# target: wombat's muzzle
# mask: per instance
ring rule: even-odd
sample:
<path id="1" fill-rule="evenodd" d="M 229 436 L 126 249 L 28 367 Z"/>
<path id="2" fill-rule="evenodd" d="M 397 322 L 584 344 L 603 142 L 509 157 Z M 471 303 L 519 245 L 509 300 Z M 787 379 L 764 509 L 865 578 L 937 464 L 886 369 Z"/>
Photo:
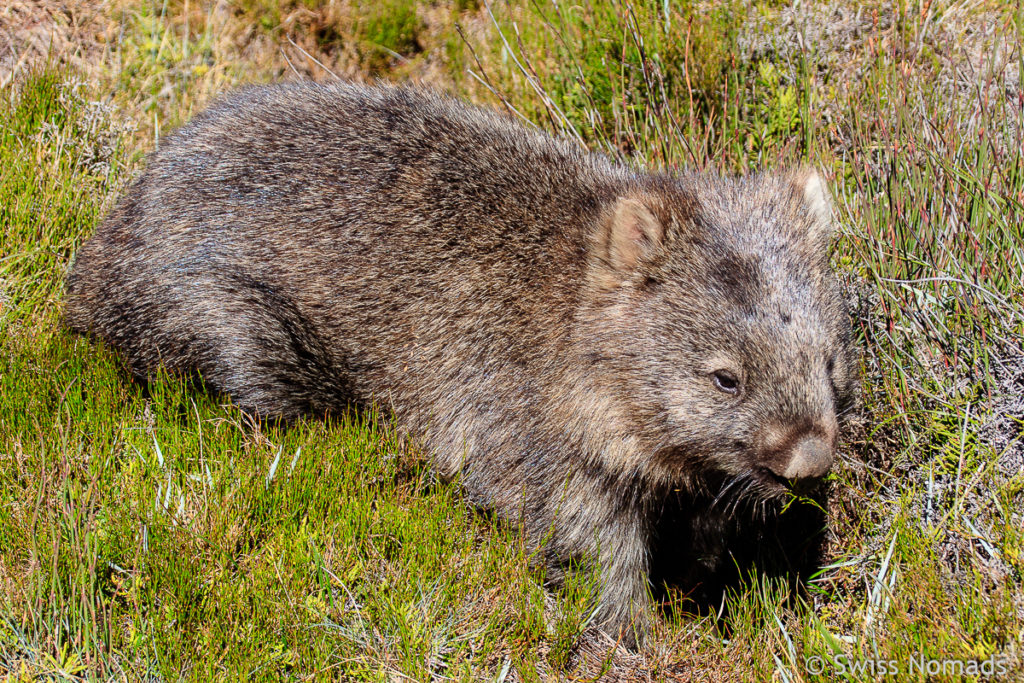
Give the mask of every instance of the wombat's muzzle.
<path id="1" fill-rule="evenodd" d="M 831 468 L 833 461 L 833 450 L 831 444 L 820 437 L 813 435 L 809 435 L 802 438 L 794 444 L 789 461 L 779 471 L 772 467 L 775 474 L 789 481 L 799 481 L 823 478 Z"/>
<path id="2" fill-rule="evenodd" d="M 833 463 L 834 457 L 834 439 L 828 436 L 835 431 L 823 425 L 804 424 L 796 429 L 770 428 L 763 431 L 760 438 L 761 452 L 760 463 L 779 479 L 792 485 L 811 485 L 827 475 Z"/>

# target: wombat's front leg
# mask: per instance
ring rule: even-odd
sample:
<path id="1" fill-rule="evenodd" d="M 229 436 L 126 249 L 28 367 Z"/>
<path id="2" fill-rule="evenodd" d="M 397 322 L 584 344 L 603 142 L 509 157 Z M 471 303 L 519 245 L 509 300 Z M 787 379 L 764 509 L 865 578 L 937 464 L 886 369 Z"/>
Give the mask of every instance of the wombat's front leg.
<path id="1" fill-rule="evenodd" d="M 633 649 L 644 641 L 649 627 L 651 604 L 649 586 L 648 538 L 645 528 L 637 521 L 629 524 L 618 524 L 602 532 L 602 546 L 599 551 L 601 586 L 601 601 L 596 617 L 596 625 L 627 647 Z"/>
<path id="2" fill-rule="evenodd" d="M 556 514 L 555 533 L 552 540 L 556 546 L 548 548 L 564 560 L 571 557 L 595 559 L 599 564 L 600 598 L 594 625 L 631 649 L 644 640 L 650 619 L 649 568 L 649 532 L 641 506 L 623 502 L 615 497 L 622 489 L 612 484 L 587 480 L 583 482 L 577 481 L 573 498 L 578 503 L 574 506 L 564 504 Z"/>

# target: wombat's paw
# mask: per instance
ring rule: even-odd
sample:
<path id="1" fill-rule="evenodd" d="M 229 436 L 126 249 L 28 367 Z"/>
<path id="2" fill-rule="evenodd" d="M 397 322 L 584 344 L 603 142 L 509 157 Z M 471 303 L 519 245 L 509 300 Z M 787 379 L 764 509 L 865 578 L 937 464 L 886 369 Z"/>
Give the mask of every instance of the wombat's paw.
<path id="1" fill-rule="evenodd" d="M 595 627 L 614 642 L 630 651 L 637 651 L 643 648 L 649 636 L 652 616 L 650 601 L 643 600 L 632 604 L 610 604 L 600 608 L 595 620 Z"/>

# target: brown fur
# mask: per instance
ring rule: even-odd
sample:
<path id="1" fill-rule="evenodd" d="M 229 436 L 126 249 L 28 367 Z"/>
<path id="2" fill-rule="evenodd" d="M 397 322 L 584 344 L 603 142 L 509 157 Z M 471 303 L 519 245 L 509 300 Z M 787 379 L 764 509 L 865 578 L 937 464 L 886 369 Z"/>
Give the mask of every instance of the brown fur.
<path id="1" fill-rule="evenodd" d="M 194 373 L 244 407 L 265 416 L 291 418 L 377 403 L 393 410 L 401 428 L 423 440 L 442 476 L 459 477 L 473 501 L 523 525 L 534 542 L 552 534 L 544 549 L 555 577 L 570 560 L 599 560 L 603 585 L 599 621 L 628 640 L 643 632 L 655 522 L 673 491 L 692 491 L 692 520 L 725 501 L 749 500 L 762 508 L 785 495 L 784 474 L 827 471 L 837 432 L 837 416 L 853 394 L 854 371 L 849 352 L 849 323 L 826 258 L 830 229 L 827 198 L 814 171 L 733 179 L 642 174 L 484 110 L 411 89 L 347 85 L 292 84 L 248 89 L 221 101 L 163 142 L 144 172 L 80 253 L 68 280 L 66 322 L 117 347 L 134 373 L 145 377 L 160 365 Z"/>

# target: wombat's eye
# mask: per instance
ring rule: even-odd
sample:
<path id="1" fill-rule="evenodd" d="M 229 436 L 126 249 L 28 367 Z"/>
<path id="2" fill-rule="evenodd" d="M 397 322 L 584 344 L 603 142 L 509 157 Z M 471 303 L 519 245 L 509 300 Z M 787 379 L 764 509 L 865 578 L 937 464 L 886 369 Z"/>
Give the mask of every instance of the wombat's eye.
<path id="1" fill-rule="evenodd" d="M 725 393 L 730 394 L 738 394 L 740 387 L 740 383 L 738 379 L 728 371 L 722 370 L 718 370 L 713 373 L 713 382 L 716 388 Z"/>

